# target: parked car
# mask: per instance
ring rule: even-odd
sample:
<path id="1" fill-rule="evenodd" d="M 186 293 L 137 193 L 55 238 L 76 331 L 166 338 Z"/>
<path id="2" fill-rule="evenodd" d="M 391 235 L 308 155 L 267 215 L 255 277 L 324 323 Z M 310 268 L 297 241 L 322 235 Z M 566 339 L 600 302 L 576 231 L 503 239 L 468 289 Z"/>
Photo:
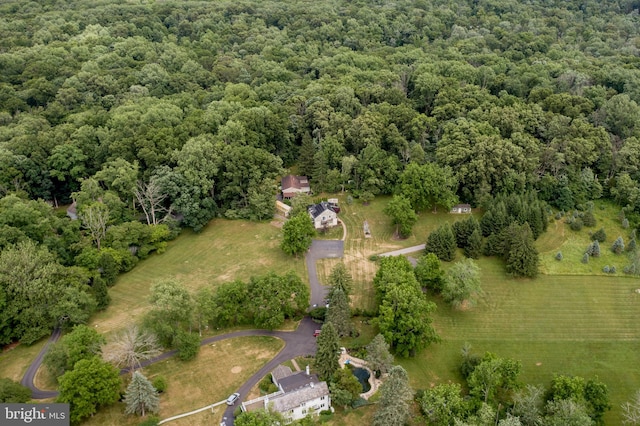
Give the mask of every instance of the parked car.
<path id="1" fill-rule="evenodd" d="M 314 337 L 316 337 L 320 334 L 321 330 L 315 330 L 313 334 Z"/>
<path id="2" fill-rule="evenodd" d="M 239 399 L 240 395 L 239 393 L 234 393 L 228 397 L 226 401 L 226 404 L 230 406 L 234 405 L 238 399 Z"/>

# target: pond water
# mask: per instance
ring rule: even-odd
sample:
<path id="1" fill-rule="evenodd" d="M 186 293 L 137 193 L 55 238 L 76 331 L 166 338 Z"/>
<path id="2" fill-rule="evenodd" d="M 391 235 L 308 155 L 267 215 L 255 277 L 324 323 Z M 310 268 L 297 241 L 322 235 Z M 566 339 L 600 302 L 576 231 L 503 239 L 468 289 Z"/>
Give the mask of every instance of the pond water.
<path id="1" fill-rule="evenodd" d="M 354 368 L 353 367 L 352 372 L 354 375 L 358 380 L 362 386 L 363 390 L 362 393 L 365 393 L 369 391 L 371 387 L 369 381 L 370 374 L 368 370 L 363 368 Z"/>

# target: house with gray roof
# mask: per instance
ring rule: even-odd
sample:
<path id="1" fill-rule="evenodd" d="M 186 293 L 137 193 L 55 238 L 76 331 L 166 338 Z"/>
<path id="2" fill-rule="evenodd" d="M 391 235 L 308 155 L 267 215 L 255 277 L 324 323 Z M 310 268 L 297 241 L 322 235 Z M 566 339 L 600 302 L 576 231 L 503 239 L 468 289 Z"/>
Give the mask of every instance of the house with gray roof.
<path id="1" fill-rule="evenodd" d="M 316 374 L 310 374 L 308 366 L 305 371 L 293 373 L 290 368 L 282 365 L 272 371 L 272 380 L 278 388 L 277 392 L 248 401 L 242 403 L 241 407 L 243 411 L 251 412 L 260 409 L 272 410 L 281 413 L 285 418 L 289 422 L 301 419 L 309 415 L 317 415 L 322 411 L 331 409 L 331 401 L 327 382 L 320 381 Z"/>
<path id="2" fill-rule="evenodd" d="M 308 212 L 313 222 L 316 229 L 322 229 L 332 227 L 338 225 L 337 213 L 331 206 L 328 202 L 324 201 L 319 203 L 312 205 L 308 207 Z"/>

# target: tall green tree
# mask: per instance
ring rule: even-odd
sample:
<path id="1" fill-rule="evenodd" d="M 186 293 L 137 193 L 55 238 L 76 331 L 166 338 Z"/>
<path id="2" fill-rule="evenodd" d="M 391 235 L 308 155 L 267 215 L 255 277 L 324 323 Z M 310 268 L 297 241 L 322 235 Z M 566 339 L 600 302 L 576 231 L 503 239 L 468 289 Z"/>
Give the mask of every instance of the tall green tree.
<path id="1" fill-rule="evenodd" d="M 317 346 L 314 364 L 315 367 L 321 380 L 329 380 L 339 368 L 340 347 L 338 335 L 332 323 L 325 323 L 322 327 L 320 333 L 317 338 Z"/>
<path id="2" fill-rule="evenodd" d="M 31 401 L 31 390 L 25 386 L 22 385 L 7 378 L 0 378 L 0 402 L 5 403 L 25 403 Z"/>
<path id="3" fill-rule="evenodd" d="M 460 421 L 464 418 L 467 410 L 465 402 L 462 396 L 462 391 L 460 385 L 456 383 L 443 383 L 431 388 L 426 389 L 422 394 L 418 400 L 420 408 L 426 417 L 430 425 L 447 426 L 455 423 L 456 420 Z"/>
<path id="4" fill-rule="evenodd" d="M 410 234 L 413 226 L 417 220 L 417 216 L 413 210 L 409 201 L 409 199 L 401 195 L 394 195 L 385 208 L 383 212 L 392 219 L 392 223 L 396 226 L 396 234 L 403 238 L 407 238 Z"/>
<path id="5" fill-rule="evenodd" d="M 255 325 L 260 328 L 264 328 L 272 330 L 282 325 L 285 319 L 301 316 L 309 304 L 309 289 L 292 270 L 283 275 L 278 275 L 273 272 L 260 277 L 252 277 L 247 289 L 252 298 L 250 308 Z"/>
<path id="6" fill-rule="evenodd" d="M 156 413 L 159 411 L 160 401 L 158 393 L 149 380 L 141 373 L 136 370 L 128 386 L 124 396 L 124 401 L 126 405 L 125 412 L 127 415 L 136 414 L 144 417 L 148 412 L 152 413 Z"/>
<path id="7" fill-rule="evenodd" d="M 332 292 L 340 288 L 348 297 L 352 291 L 353 281 L 351 275 L 348 271 L 345 264 L 342 261 L 334 266 L 329 276 L 327 284 L 331 286 L 329 296 L 330 298 Z"/>
<path id="8" fill-rule="evenodd" d="M 480 274 L 480 269 L 472 259 L 466 259 L 457 262 L 447 271 L 442 291 L 443 299 L 455 307 L 461 307 L 465 302 L 470 305 L 475 305 L 476 297 L 481 293 Z"/>
<path id="9" fill-rule="evenodd" d="M 509 234 L 506 252 L 506 268 L 507 272 L 515 276 L 528 277 L 532 278 L 538 275 L 539 257 L 538 252 L 536 248 L 532 233 L 528 223 L 526 223 L 520 227 L 514 229 L 515 233 Z"/>
<path id="10" fill-rule="evenodd" d="M 283 233 L 283 238 L 281 242 L 281 247 L 284 252 L 290 255 L 295 255 L 296 257 L 307 250 L 311 246 L 312 238 L 315 234 L 315 230 L 310 217 L 307 212 L 302 212 L 292 217 L 284 224 L 282 229 Z"/>
<path id="11" fill-rule="evenodd" d="M 414 269 L 414 273 L 418 281 L 423 288 L 439 293 L 442 289 L 445 278 L 445 273 L 437 256 L 433 253 L 428 253 L 421 256 L 418 260 Z"/>
<path id="12" fill-rule="evenodd" d="M 114 367 L 97 357 L 83 359 L 77 362 L 72 370 L 66 372 L 59 380 L 59 395 L 56 402 L 70 403 L 70 419 L 72 424 L 77 424 L 96 413 L 99 408 L 113 404 L 119 399 L 121 382 L 118 372 Z"/>
<path id="13" fill-rule="evenodd" d="M 102 346 L 106 343 L 106 339 L 93 328 L 85 325 L 76 325 L 70 333 L 64 336 L 47 351 L 44 360 L 44 364 L 52 375 L 57 378 L 67 371 L 72 370 L 76 362 L 96 356 L 100 356 L 102 352 Z"/>
<path id="14" fill-rule="evenodd" d="M 456 190 L 457 188 L 457 181 L 454 177 L 452 171 L 449 167 L 441 167 L 434 163 L 429 163 L 422 165 L 415 163 L 409 163 L 400 176 L 399 189 L 399 193 L 408 199 L 414 210 L 421 211 L 433 207 L 435 213 L 438 205 L 448 210 L 457 202 Z"/>
<path id="15" fill-rule="evenodd" d="M 388 349 L 390 349 L 389 345 L 382 334 L 377 334 L 373 339 L 366 347 L 367 354 L 365 360 L 372 371 L 382 374 L 386 373 L 393 367 L 394 358 Z"/>
<path id="16" fill-rule="evenodd" d="M 373 420 L 373 426 L 401 426 L 405 424 L 410 414 L 410 408 L 409 403 L 413 397 L 413 392 L 409 384 L 409 380 L 407 372 L 400 366 L 395 366 L 390 369 L 387 379 L 383 383 L 380 389 L 381 395 Z"/>
<path id="17" fill-rule="evenodd" d="M 430 233 L 427 239 L 425 249 L 426 253 L 434 253 L 440 260 L 447 261 L 451 261 L 455 258 L 456 242 L 452 229 L 449 223 L 446 223 Z"/>
<path id="18" fill-rule="evenodd" d="M 348 297 L 340 287 L 331 292 L 329 299 L 329 306 L 326 311 L 325 321 L 333 324 L 337 332 L 340 337 L 349 336 L 352 332 L 353 328 L 351 322 L 351 312 Z"/>

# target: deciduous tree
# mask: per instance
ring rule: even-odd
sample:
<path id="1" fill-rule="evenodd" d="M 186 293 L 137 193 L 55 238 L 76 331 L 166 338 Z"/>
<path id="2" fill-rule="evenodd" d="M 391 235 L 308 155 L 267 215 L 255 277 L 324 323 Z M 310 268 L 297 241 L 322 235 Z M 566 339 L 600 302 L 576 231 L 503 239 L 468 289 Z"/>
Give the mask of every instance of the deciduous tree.
<path id="1" fill-rule="evenodd" d="M 400 366 L 395 366 L 390 369 L 387 379 L 383 383 L 380 388 L 381 396 L 373 420 L 373 426 L 400 426 L 404 425 L 410 413 L 410 408 L 409 403 L 413 396 L 413 392 L 410 386 L 407 372 Z"/>
<path id="2" fill-rule="evenodd" d="M 401 195 L 394 195 L 385 208 L 383 212 L 392 219 L 392 223 L 396 226 L 396 234 L 403 238 L 407 238 L 410 234 L 413 226 L 417 220 L 417 216 L 413 210 L 409 201 L 407 198 Z"/>
<path id="3" fill-rule="evenodd" d="M 297 255 L 306 251 L 311 246 L 312 238 L 315 234 L 314 226 L 307 212 L 302 212 L 292 217 L 284 224 L 282 229 L 283 233 L 283 238 L 281 243 L 281 247 L 284 252 L 290 255 Z"/>
<path id="4" fill-rule="evenodd" d="M 367 354 L 365 359 L 370 369 L 375 372 L 379 372 L 381 374 L 387 373 L 393 365 L 394 359 L 393 355 L 389 352 L 389 345 L 382 334 L 377 334 L 371 342 L 366 347 Z"/>
<path id="5" fill-rule="evenodd" d="M 70 419 L 73 424 L 77 424 L 86 418 L 95 414 L 100 407 L 115 403 L 119 399 L 121 382 L 118 372 L 112 365 L 103 361 L 97 357 L 78 361 L 72 370 L 66 372 L 59 380 L 59 395 L 56 402 L 70 403 Z"/>
<path id="6" fill-rule="evenodd" d="M 160 347 L 155 336 L 152 332 L 138 328 L 135 324 L 117 335 L 104 349 L 104 359 L 115 364 L 118 368 L 125 368 L 133 375 L 136 369 L 141 367 L 142 362 L 153 358 L 161 353 Z"/>
<path id="7" fill-rule="evenodd" d="M 475 304 L 476 297 L 481 293 L 480 278 L 480 269 L 472 259 L 466 259 L 457 262 L 447 271 L 442 291 L 443 299 L 455 307 L 460 307 L 466 302 L 471 305 Z"/>

